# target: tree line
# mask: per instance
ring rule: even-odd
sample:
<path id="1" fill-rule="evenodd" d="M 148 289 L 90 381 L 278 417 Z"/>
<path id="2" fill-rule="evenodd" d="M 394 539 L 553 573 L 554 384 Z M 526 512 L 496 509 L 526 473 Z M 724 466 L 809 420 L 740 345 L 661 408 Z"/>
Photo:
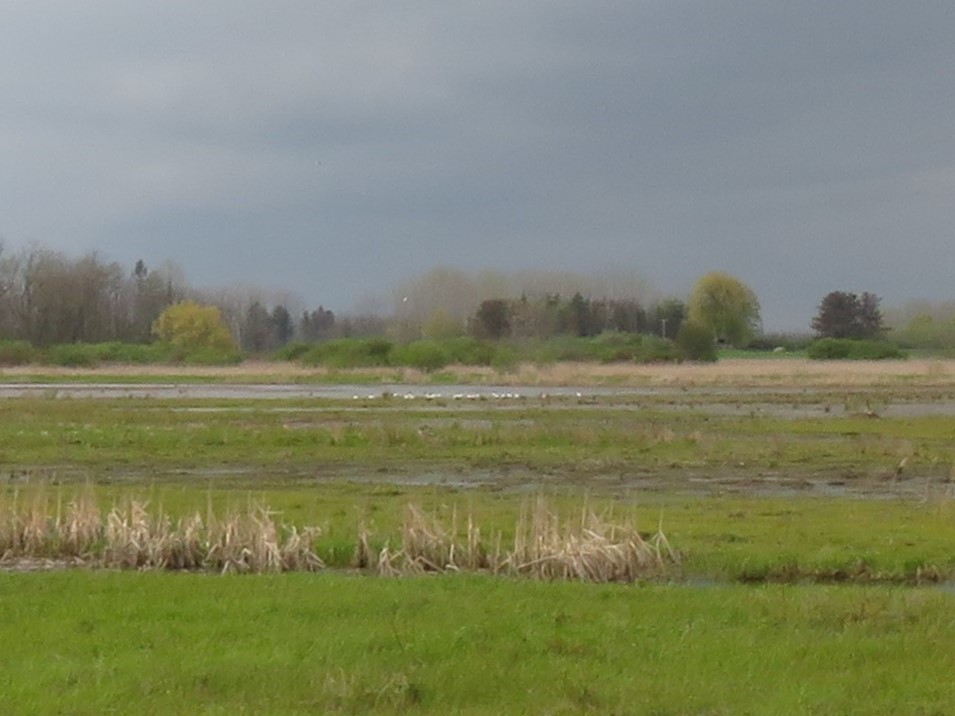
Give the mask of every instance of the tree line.
<path id="1" fill-rule="evenodd" d="M 24 341 L 38 347 L 76 343 L 148 343 L 161 337 L 159 319 L 168 308 L 189 300 L 199 306 L 214 306 L 236 349 L 246 354 L 265 355 L 293 342 L 320 343 L 340 338 L 381 336 L 402 343 L 422 338 L 447 339 L 465 336 L 490 340 L 544 340 L 558 336 L 587 338 L 609 333 L 632 334 L 677 339 L 685 332 L 701 345 L 714 342 L 745 348 L 761 335 L 760 308 L 755 292 L 735 277 L 715 271 L 699 278 L 687 299 L 655 296 L 645 283 L 623 274 L 607 278 L 526 272 L 519 275 L 484 272 L 473 276 L 453 269 L 435 269 L 396 288 L 392 313 L 380 309 L 340 315 L 323 306 L 305 307 L 295 295 L 271 294 L 256 288 L 200 289 L 188 284 L 181 269 L 169 262 L 152 269 L 141 260 L 125 267 L 91 252 L 77 258 L 38 245 L 11 253 L 0 244 L 0 340 Z M 877 296 L 870 292 L 831 291 L 821 301 L 810 325 L 818 339 L 884 339 L 888 333 Z M 948 344 L 949 323 L 920 311 L 899 336 L 927 334 L 934 342 Z"/>
<path id="2" fill-rule="evenodd" d="M 236 348 L 246 354 L 266 354 L 293 342 L 316 343 L 338 338 L 380 336 L 403 342 L 420 338 L 452 338 L 465 335 L 488 339 L 545 339 L 557 336 L 591 337 L 610 332 L 676 338 L 687 319 L 708 324 L 716 336 L 737 344 L 745 339 L 759 311 L 753 292 L 731 277 L 712 274 L 687 302 L 677 298 L 653 299 L 645 283 L 621 274 L 602 279 L 571 274 L 524 274 L 513 276 L 485 272 L 472 279 L 451 269 L 437 269 L 397 289 L 403 296 L 390 316 L 370 311 L 341 316 L 323 306 L 307 308 L 294 296 L 275 298 L 255 288 L 199 289 L 188 284 L 181 269 L 169 262 L 154 269 L 141 260 L 127 268 L 94 252 L 76 258 L 39 245 L 11 252 L 0 244 L 0 340 L 25 341 L 36 347 L 78 343 L 148 343 L 161 337 L 160 318 L 166 310 L 183 302 L 215 307 Z M 743 330 L 726 317 L 741 308 L 716 305 L 742 298 Z M 521 285 L 531 287 L 513 298 L 481 296 L 481 291 L 510 291 Z M 572 294 L 551 288 L 577 288 Z M 583 291 L 607 291 L 602 297 Z M 461 289 L 452 301 L 455 286 Z"/>
<path id="3" fill-rule="evenodd" d="M 579 290 L 571 295 L 544 291 L 518 298 L 488 298 L 481 302 L 474 298 L 482 290 L 513 288 L 517 279 L 487 272 L 470 282 L 461 273 L 439 268 L 398 288 L 410 294 L 390 316 L 370 311 L 341 315 L 325 307 L 305 308 L 295 296 L 276 300 L 257 288 L 200 289 L 189 284 L 180 268 L 170 261 L 154 269 L 141 260 L 127 267 L 93 252 L 77 258 L 39 245 L 12 252 L 0 244 L 0 340 L 21 340 L 40 347 L 60 344 L 113 342 L 146 343 L 156 338 L 157 321 L 166 309 L 184 301 L 216 307 L 238 348 L 253 355 L 267 353 L 294 341 L 313 343 L 348 337 L 388 336 L 400 340 L 428 337 L 451 337 L 468 334 L 488 338 L 546 338 L 557 335 L 591 336 L 608 331 L 676 336 L 687 309 L 680 299 L 652 301 L 630 297 L 592 298 Z M 623 293 L 624 280 L 598 282 L 570 274 L 527 274 L 521 276 L 528 286 L 591 287 Z M 469 315 L 465 303 L 448 299 L 455 284 L 471 303 Z M 634 293 L 646 293 L 646 287 L 634 284 Z"/>
<path id="4" fill-rule="evenodd" d="M 0 340 L 21 340 L 39 347 L 61 344 L 114 342 L 147 343 L 156 338 L 156 322 L 167 308 L 187 300 L 217 307 L 236 344 L 245 352 L 258 353 L 273 350 L 293 340 L 317 341 L 352 335 L 371 335 L 383 330 L 383 320 L 371 316 L 339 316 L 322 306 L 312 309 L 300 308 L 300 300 L 269 301 L 259 289 L 206 290 L 188 285 L 180 268 L 170 262 L 153 269 L 140 260 L 127 268 L 94 252 L 75 258 L 58 251 L 36 246 L 12 252 L 0 245 Z"/>
<path id="5" fill-rule="evenodd" d="M 467 330 L 472 336 L 496 340 L 504 338 L 519 339 L 535 338 L 544 339 L 559 335 L 591 337 L 607 332 L 632 333 L 670 337 L 677 335 L 686 314 L 686 305 L 678 299 L 669 299 L 645 305 L 634 299 L 588 298 L 578 292 L 566 299 L 558 294 L 549 294 L 537 299 L 531 299 L 524 295 L 517 299 L 496 298 L 483 300 L 468 321 Z"/>

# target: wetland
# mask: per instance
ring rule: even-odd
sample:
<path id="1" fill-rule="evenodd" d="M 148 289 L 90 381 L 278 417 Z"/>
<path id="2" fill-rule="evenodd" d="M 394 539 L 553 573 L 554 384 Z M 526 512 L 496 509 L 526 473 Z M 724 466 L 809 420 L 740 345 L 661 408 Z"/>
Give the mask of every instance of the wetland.
<path id="1" fill-rule="evenodd" d="M 281 377 L 266 367 L 215 374 L 106 372 L 10 376 L 0 391 L 0 514 L 42 549 L 31 557 L 7 547 L 0 573 L 0 603 L 7 622 L 0 634 L 0 707 L 10 713 L 104 713 L 116 702 L 169 713 L 213 713 L 249 709 L 257 713 L 944 713 L 955 694 L 950 682 L 955 530 L 955 369 L 947 362 L 820 366 L 795 362 L 754 361 L 608 374 L 600 367 L 555 366 L 549 380 L 512 375 L 396 376 L 393 372 Z M 550 520 L 537 534 L 550 534 L 578 558 L 595 559 L 575 542 L 587 529 L 605 539 L 600 549 L 620 555 L 609 534 L 628 535 L 635 545 L 663 534 L 673 559 L 649 560 L 647 569 L 606 572 L 624 584 L 575 583 L 586 571 L 522 573 L 508 550 L 526 549 L 528 516 L 543 500 Z M 231 514 L 298 550 L 254 575 L 215 576 L 253 563 L 249 555 L 222 555 Z M 189 554 L 168 530 L 179 525 L 206 539 L 200 573 L 182 568 Z M 140 560 L 142 543 L 159 534 L 176 559 Z M 90 526 L 86 543 L 68 525 L 83 505 Z M 408 561 L 413 539 L 422 548 L 423 561 Z"/>

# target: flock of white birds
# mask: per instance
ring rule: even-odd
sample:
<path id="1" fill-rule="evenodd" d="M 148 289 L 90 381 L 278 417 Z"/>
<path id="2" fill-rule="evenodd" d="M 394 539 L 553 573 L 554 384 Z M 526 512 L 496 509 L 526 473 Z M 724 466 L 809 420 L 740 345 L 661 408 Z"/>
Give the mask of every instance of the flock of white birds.
<path id="1" fill-rule="evenodd" d="M 438 392 L 431 392 L 418 395 L 413 393 L 395 394 L 386 392 L 378 394 L 369 394 L 365 395 L 353 394 L 352 400 L 368 399 L 366 400 L 397 398 L 408 400 L 420 399 L 433 401 L 446 399 L 455 400 L 513 400 L 526 399 L 528 395 L 513 392 L 469 393 L 456 393 L 446 394 Z M 540 393 L 537 398 L 545 400 L 550 396 L 546 393 Z M 581 392 L 576 392 L 575 397 L 579 398 L 583 397 Z"/>

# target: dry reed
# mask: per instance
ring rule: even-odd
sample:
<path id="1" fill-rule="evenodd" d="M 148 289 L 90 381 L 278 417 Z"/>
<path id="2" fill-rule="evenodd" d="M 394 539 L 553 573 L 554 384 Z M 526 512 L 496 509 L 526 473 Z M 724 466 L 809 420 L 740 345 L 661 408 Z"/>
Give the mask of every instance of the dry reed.
<path id="1" fill-rule="evenodd" d="M 199 514 L 174 520 L 162 511 L 150 511 L 146 502 L 127 500 L 113 507 L 103 516 L 91 494 L 81 493 L 63 508 L 59 495 L 52 510 L 50 498 L 40 490 L 25 501 L 18 492 L 6 497 L 0 507 L 0 564 L 15 564 L 22 560 L 74 558 L 83 562 L 110 568 L 131 569 L 209 570 L 227 572 L 273 572 L 320 569 L 324 566 L 312 547 L 319 533 L 317 528 L 298 529 L 277 524 L 269 510 L 255 506 L 244 512 L 230 512 L 220 519 L 210 511 L 205 519 Z"/>
<path id="2" fill-rule="evenodd" d="M 479 529 L 470 516 L 463 541 L 458 539 L 457 512 L 453 511 L 450 526 L 436 517 L 429 517 L 413 505 L 409 506 L 404 520 L 401 547 L 394 550 L 387 542 L 377 557 L 378 574 L 393 575 L 469 570 L 548 580 L 577 580 L 593 582 L 630 582 L 657 574 L 668 564 L 676 561 L 677 557 L 661 531 L 646 539 L 631 525 L 615 525 L 585 508 L 578 524 L 564 520 L 540 498 L 530 506 L 525 505 L 516 529 L 512 550 L 502 550 L 500 534 L 489 548 L 483 541 Z"/>
<path id="3" fill-rule="evenodd" d="M 242 573 L 310 571 L 325 567 L 316 550 L 321 531 L 313 527 L 300 529 L 275 522 L 275 513 L 256 505 L 218 517 L 212 509 L 175 519 L 160 509 L 151 509 L 148 502 L 126 499 L 102 512 L 90 490 L 81 491 L 67 501 L 41 490 L 0 494 L 0 567 L 11 568 L 41 564 L 56 566 L 82 564 L 120 569 L 200 570 Z M 505 550 L 500 532 L 488 543 L 471 515 L 462 523 L 455 508 L 447 521 L 428 514 L 415 505 L 408 505 L 402 524 L 399 547 L 392 548 L 390 540 L 374 548 L 367 528 L 359 527 L 353 566 L 359 570 L 392 576 L 440 572 L 475 571 L 548 580 L 564 579 L 597 582 L 629 582 L 654 575 L 677 559 L 661 531 L 646 539 L 631 525 L 618 525 L 584 508 L 579 520 L 564 520 L 541 499 L 525 504 L 515 529 L 512 547 Z"/>

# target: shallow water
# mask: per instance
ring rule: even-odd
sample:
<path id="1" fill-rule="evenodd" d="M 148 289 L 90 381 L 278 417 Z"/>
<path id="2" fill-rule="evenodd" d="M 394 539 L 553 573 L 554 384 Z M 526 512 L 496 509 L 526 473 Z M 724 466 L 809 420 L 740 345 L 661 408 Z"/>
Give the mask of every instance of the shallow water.
<path id="1" fill-rule="evenodd" d="M 370 403 L 398 407 L 405 404 L 440 409 L 447 407 L 519 407 L 528 403 L 583 409 L 587 407 L 622 403 L 637 408 L 644 406 L 659 410 L 707 412 L 716 415 L 746 418 L 818 418 L 856 416 L 899 418 L 955 415 L 955 395 L 944 394 L 927 397 L 923 394 L 898 392 L 866 392 L 843 396 L 831 389 L 817 390 L 777 388 L 631 387 L 536 386 L 385 384 L 375 386 L 339 384 L 154 384 L 0 384 L 0 400 L 19 397 L 100 399 L 287 400 L 339 400 L 364 407 Z M 192 408 L 199 411 L 218 408 Z"/>

